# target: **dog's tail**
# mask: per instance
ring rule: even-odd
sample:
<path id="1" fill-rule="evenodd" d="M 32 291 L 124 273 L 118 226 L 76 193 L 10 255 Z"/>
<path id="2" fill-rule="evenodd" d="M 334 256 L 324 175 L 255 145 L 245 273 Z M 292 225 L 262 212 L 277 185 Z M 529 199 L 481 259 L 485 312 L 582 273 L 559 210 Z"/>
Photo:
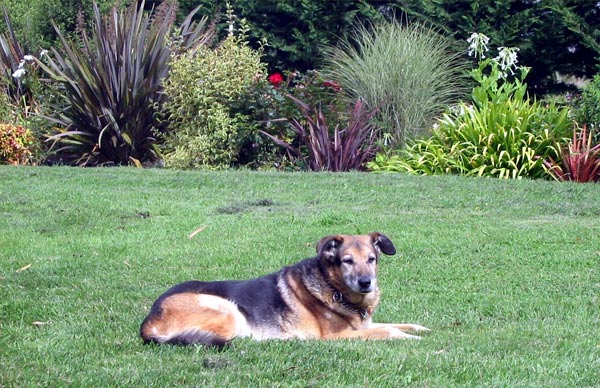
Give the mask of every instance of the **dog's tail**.
<path id="1" fill-rule="evenodd" d="M 187 346 L 188 345 L 199 344 L 211 347 L 222 348 L 230 345 L 230 341 L 215 334 L 197 329 L 187 329 L 187 330 L 167 335 L 163 335 L 147 334 L 142 326 L 140 334 L 145 344 L 153 343 L 160 344 L 167 344 Z"/>

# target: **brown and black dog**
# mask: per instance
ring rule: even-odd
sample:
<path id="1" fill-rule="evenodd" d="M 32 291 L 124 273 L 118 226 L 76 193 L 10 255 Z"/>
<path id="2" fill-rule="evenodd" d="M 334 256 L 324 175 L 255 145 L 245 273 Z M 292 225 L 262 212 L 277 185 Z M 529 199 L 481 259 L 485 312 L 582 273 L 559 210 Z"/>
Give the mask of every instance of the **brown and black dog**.
<path id="1" fill-rule="evenodd" d="M 196 343 L 220 347 L 228 344 L 233 338 L 250 336 L 255 339 L 332 339 L 351 338 L 370 339 L 421 338 L 406 332 L 420 333 L 430 331 L 423 326 L 414 324 L 377 324 L 372 322 L 372 316 L 379 302 L 380 294 L 376 278 L 378 261 L 381 254 L 392 255 L 396 253 L 396 249 L 390 239 L 382 234 L 375 232 L 368 235 L 336 235 L 323 238 L 317 243 L 317 256 L 284 268 L 274 273 L 256 279 L 240 281 L 217 281 L 211 282 L 189 281 L 174 286 L 157 299 L 141 326 L 140 333 L 145 343 L 165 343 L 183 345 Z"/>

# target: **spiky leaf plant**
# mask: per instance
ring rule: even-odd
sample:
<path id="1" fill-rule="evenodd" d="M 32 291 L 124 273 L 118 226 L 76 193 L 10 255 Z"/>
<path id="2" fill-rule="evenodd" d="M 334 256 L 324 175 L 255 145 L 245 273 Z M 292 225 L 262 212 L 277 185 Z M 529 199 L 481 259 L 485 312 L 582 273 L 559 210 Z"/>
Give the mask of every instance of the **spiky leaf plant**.
<path id="1" fill-rule="evenodd" d="M 585 125 L 578 132 L 576 128 L 573 131 L 573 136 L 568 146 L 560 150 L 560 157 L 558 162 L 551 158 L 544 161 L 544 165 L 550 175 L 555 179 L 561 181 L 590 182 L 595 182 L 600 181 L 600 144 L 593 145 L 593 131 L 588 132 Z"/>
<path id="2" fill-rule="evenodd" d="M 155 134 L 153 129 L 157 121 L 155 108 L 162 100 L 162 82 L 168 73 L 171 50 L 181 48 L 176 44 L 169 44 L 173 23 L 170 17 L 174 12 L 175 2 L 167 2 L 166 9 L 161 10 L 165 17 L 155 17 L 144 12 L 144 0 L 124 10 L 113 10 L 103 19 L 97 5 L 93 3 L 94 17 L 93 36 L 91 40 L 83 34 L 80 45 L 70 43 L 55 25 L 62 46 L 61 50 L 53 49 L 47 66 L 42 65 L 52 78 L 61 84 L 66 107 L 54 119 L 66 129 L 50 138 L 57 144 L 57 151 L 65 162 L 84 166 L 141 164 L 157 159 Z M 194 46 L 188 36 L 193 36 L 192 40 L 200 41 L 206 36 L 199 32 L 205 26 L 193 23 L 186 19 L 188 24 L 182 27 L 179 34 L 188 38 L 179 39 L 188 47 Z M 213 33 L 207 29 L 206 34 Z"/>
<path id="3" fill-rule="evenodd" d="M 306 125 L 294 118 L 289 121 L 292 131 L 296 134 L 300 145 L 291 144 L 266 132 L 260 131 L 280 146 L 286 148 L 292 160 L 305 160 L 312 171 L 339 171 L 362 170 L 365 163 L 374 157 L 379 148 L 377 144 L 379 128 L 370 123 L 378 109 L 368 110 L 363 100 L 357 99 L 349 113 L 347 125 L 342 129 L 338 124 L 332 130 L 327 123 L 325 116 L 320 108 L 311 107 L 295 97 L 288 95 L 302 113 Z"/>

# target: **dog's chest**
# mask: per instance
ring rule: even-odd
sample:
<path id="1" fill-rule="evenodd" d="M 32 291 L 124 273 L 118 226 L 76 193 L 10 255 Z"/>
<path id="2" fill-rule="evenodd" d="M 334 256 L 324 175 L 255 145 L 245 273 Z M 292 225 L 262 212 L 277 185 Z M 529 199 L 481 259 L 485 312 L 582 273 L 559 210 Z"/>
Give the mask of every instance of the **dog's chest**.
<path id="1" fill-rule="evenodd" d="M 295 276 L 290 276 L 286 278 L 282 277 L 278 285 L 285 300 L 290 308 L 284 323 L 287 328 L 283 330 L 304 334 L 297 337 L 314 338 L 320 338 L 332 333 L 369 327 L 370 316 L 361 315 L 359 311 L 350 311 L 341 304 L 335 301 L 332 293 L 326 288 L 313 284 L 308 284 Z"/>

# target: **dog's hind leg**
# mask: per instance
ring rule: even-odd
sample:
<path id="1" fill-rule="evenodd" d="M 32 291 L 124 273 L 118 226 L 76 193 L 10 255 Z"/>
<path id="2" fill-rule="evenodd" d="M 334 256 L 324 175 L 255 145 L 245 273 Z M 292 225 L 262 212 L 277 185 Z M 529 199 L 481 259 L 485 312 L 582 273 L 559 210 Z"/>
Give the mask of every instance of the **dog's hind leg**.
<path id="1" fill-rule="evenodd" d="M 154 307 L 142 325 L 140 332 L 145 342 L 165 343 L 179 345 L 201 344 L 209 346 L 221 347 L 227 345 L 235 337 L 248 335 L 248 331 L 246 319 L 237 308 L 235 304 L 223 298 L 213 295 L 189 293 L 179 293 L 168 297 L 161 301 L 160 305 Z"/>

